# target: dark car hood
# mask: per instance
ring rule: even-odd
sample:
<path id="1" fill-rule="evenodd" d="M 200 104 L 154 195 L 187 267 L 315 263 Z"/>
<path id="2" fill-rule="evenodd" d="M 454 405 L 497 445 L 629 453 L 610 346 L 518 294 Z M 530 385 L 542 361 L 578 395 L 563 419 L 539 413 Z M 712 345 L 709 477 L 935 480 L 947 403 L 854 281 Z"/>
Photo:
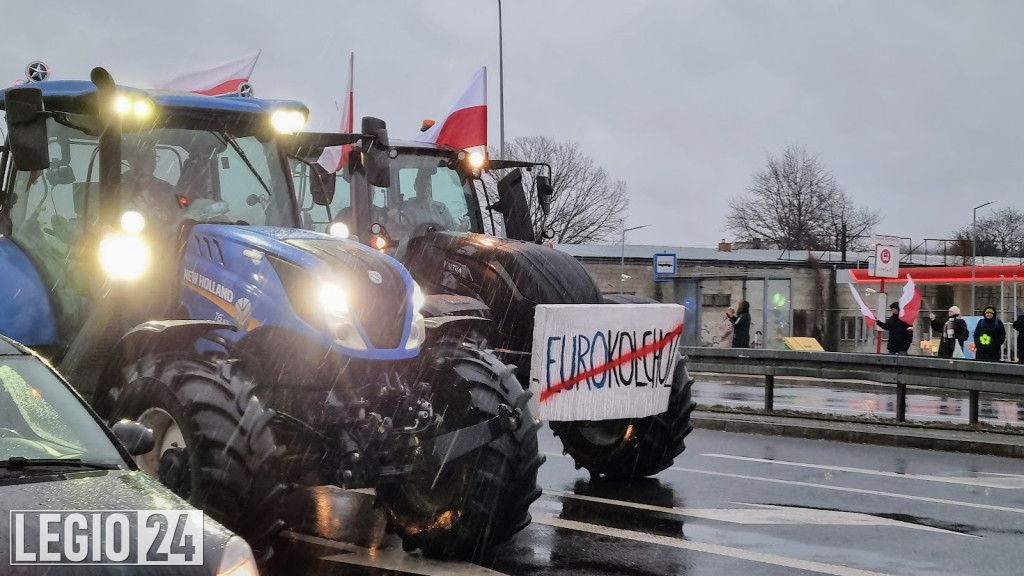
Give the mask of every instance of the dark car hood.
<path id="1" fill-rule="evenodd" d="M 140 471 L 112 470 L 67 473 L 59 476 L 47 476 L 18 480 L 0 479 L 0 563 L 4 574 L 97 574 L 149 574 L 214 575 L 221 556 L 221 552 L 232 534 L 209 517 L 204 517 L 204 531 L 203 548 L 205 566 L 47 565 L 11 565 L 11 543 L 10 511 L 15 510 L 167 510 L 188 509 L 192 507 L 157 481 Z"/>

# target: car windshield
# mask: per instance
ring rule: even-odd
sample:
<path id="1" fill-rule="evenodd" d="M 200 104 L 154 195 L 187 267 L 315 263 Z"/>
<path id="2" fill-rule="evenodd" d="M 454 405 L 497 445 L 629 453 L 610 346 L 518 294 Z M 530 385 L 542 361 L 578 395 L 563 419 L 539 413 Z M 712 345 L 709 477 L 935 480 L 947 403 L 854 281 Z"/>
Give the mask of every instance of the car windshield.
<path id="1" fill-rule="evenodd" d="M 387 188 L 372 187 L 372 215 L 374 221 L 385 225 L 391 237 L 402 243 L 425 224 L 448 230 L 481 232 L 482 226 L 475 206 L 471 179 L 451 166 L 451 158 L 442 151 L 410 149 L 399 149 L 399 153 L 391 162 L 391 186 Z M 352 202 L 350 180 L 346 174 L 340 172 L 336 178 L 335 193 L 330 206 L 330 218 L 326 208 L 313 203 L 302 181 L 298 181 L 299 202 L 307 228 L 323 232 L 331 221 L 341 221 L 351 226 Z"/>
<path id="2" fill-rule="evenodd" d="M 101 426 L 55 374 L 38 359 L 28 356 L 0 357 L 0 462 L 14 458 L 39 459 L 79 459 L 83 461 L 119 467 L 127 467 L 126 463 Z"/>

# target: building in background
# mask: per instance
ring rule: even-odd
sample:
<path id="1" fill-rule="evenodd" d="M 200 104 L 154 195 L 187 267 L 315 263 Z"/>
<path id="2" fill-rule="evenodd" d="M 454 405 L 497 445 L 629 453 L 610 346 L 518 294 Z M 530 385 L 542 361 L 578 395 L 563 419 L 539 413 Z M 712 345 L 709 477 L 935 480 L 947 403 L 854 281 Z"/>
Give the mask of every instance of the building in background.
<path id="1" fill-rule="evenodd" d="M 688 309 L 683 338 L 684 345 L 715 346 L 723 311 L 745 299 L 750 304 L 752 341 L 768 348 L 785 348 L 782 338 L 790 336 L 813 337 L 827 350 L 845 352 L 875 352 L 877 345 L 876 329 L 867 326 L 847 285 L 853 283 L 868 304 L 884 317 L 888 315 L 888 303 L 899 299 L 909 270 L 923 296 L 920 316 L 915 323 L 914 355 L 933 354 L 931 347 L 920 342 L 931 340 L 932 331 L 926 315 L 931 311 L 941 318 L 954 303 L 970 315 L 971 266 L 944 266 L 945 258 L 911 254 L 902 256 L 899 279 L 887 280 L 882 295 L 880 280 L 867 276 L 872 253 L 847 253 L 845 261 L 838 252 L 785 251 L 738 248 L 723 242 L 718 249 L 639 245 L 559 245 L 555 247 L 578 258 L 605 294 L 617 293 L 634 294 L 683 305 Z M 976 307 L 995 306 L 1004 321 L 1012 321 L 1024 306 L 1024 262 L 989 258 L 975 267 Z M 654 280 L 654 254 L 676 254 L 676 274 Z M 1016 352 L 1009 336 L 1006 358 L 1016 358 Z"/>

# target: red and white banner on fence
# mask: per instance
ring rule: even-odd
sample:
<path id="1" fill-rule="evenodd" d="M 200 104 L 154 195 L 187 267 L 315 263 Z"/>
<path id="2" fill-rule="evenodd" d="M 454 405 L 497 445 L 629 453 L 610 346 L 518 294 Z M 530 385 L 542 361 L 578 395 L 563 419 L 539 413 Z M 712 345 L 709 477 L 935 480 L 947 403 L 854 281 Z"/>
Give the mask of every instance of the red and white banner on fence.
<path id="1" fill-rule="evenodd" d="M 536 309 L 534 339 L 531 362 L 531 388 L 534 414 L 544 420 L 598 420 L 643 417 L 661 413 L 667 410 L 683 324 L 685 307 L 673 304 L 631 304 L 627 305 L 539 305 Z"/>

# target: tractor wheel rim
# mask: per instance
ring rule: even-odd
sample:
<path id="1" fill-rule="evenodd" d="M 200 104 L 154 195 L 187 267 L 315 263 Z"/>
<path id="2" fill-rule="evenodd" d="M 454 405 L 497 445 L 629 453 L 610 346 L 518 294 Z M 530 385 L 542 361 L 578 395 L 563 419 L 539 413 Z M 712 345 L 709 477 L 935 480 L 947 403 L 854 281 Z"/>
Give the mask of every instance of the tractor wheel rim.
<path id="1" fill-rule="evenodd" d="M 159 471 L 161 456 L 168 450 L 175 448 L 185 448 L 186 444 L 180 427 L 173 417 L 165 410 L 158 408 L 149 408 L 140 415 L 137 420 L 152 430 L 154 435 L 154 449 L 147 453 L 135 457 L 136 464 L 145 472 L 155 478 L 159 477 Z"/>
<path id="2" fill-rule="evenodd" d="M 617 444 L 630 435 L 631 428 L 628 426 L 624 432 L 622 425 L 616 424 L 598 422 L 593 424 L 583 425 L 579 428 L 579 432 L 589 443 L 599 446 L 605 447 Z"/>

